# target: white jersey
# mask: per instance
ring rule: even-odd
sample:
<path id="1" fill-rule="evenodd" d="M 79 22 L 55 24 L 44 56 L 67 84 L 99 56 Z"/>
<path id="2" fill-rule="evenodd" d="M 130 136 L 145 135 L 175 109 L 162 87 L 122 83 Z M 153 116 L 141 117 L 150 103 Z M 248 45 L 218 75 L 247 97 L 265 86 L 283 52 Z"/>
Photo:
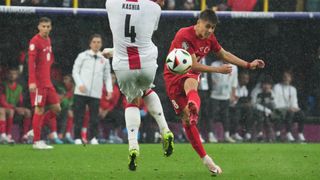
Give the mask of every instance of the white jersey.
<path id="1" fill-rule="evenodd" d="M 238 69 L 236 65 L 230 64 L 232 67 L 232 72 L 229 74 L 213 73 L 211 74 L 212 80 L 211 96 L 209 96 L 213 99 L 222 100 L 229 100 L 232 92 L 232 88 L 236 88 L 238 85 Z M 223 61 L 217 60 L 219 61 L 215 61 L 210 65 L 214 67 L 219 67 L 223 65 L 224 64 Z"/>
<path id="2" fill-rule="evenodd" d="M 158 52 L 157 48 L 152 41 L 153 32 L 157 29 L 161 13 L 161 7 L 156 3 L 149 0 L 106 0 L 106 7 L 110 26 L 113 36 L 114 53 L 113 58 L 113 68 L 116 70 L 143 69 L 152 66 L 157 67 L 157 60 Z"/>

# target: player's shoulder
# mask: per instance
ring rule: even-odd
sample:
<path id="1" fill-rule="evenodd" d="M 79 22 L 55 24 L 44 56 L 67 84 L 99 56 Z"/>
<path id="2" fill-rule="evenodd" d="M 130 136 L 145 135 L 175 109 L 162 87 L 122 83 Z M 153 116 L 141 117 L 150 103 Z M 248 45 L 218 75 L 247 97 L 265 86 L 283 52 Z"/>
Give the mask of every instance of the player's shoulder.
<path id="1" fill-rule="evenodd" d="M 193 31 L 194 31 L 193 26 L 188 26 L 190 27 L 186 27 L 179 29 L 177 33 L 176 34 L 175 38 L 178 39 L 180 38 L 185 39 L 190 39 L 190 41 L 193 37 L 192 33 L 193 34 L 192 30 Z"/>
<path id="2" fill-rule="evenodd" d="M 30 43 L 33 42 L 38 42 L 40 40 L 39 35 L 40 34 L 37 34 L 35 35 L 31 38 Z"/>
<path id="3" fill-rule="evenodd" d="M 193 27 L 195 26 L 190 26 L 188 27 L 184 27 L 180 29 L 179 30 L 177 33 L 177 34 L 182 35 L 187 35 L 192 34 L 192 31 L 194 31 Z"/>

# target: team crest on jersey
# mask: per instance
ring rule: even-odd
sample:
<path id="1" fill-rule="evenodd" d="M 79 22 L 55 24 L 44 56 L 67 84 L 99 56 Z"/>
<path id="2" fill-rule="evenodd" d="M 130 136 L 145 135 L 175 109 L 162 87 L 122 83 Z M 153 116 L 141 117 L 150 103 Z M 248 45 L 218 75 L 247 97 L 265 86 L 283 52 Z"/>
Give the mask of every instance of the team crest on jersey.
<path id="1" fill-rule="evenodd" d="M 188 50 L 189 46 L 187 42 L 183 41 L 182 44 L 182 46 L 181 46 L 183 49 Z"/>
<path id="2" fill-rule="evenodd" d="M 35 49 L 35 45 L 34 44 L 30 44 L 29 49 L 31 51 L 33 51 Z"/>

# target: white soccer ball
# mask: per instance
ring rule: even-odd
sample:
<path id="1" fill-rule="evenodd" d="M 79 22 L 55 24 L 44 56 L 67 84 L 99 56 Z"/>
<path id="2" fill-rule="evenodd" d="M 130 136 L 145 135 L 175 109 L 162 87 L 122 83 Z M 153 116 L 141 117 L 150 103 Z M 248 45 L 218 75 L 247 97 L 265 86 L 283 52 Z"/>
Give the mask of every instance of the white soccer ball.
<path id="1" fill-rule="evenodd" d="M 186 50 L 182 49 L 173 49 L 168 55 L 166 59 L 166 64 L 169 70 L 172 72 L 176 74 L 184 74 L 188 72 L 191 69 L 192 65 L 192 58 L 190 54 Z"/>

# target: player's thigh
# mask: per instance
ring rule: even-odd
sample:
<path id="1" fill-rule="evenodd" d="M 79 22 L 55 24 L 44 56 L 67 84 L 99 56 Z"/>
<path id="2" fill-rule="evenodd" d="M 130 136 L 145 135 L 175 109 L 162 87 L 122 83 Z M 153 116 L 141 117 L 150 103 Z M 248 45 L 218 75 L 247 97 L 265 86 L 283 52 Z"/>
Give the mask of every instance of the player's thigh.
<path id="1" fill-rule="evenodd" d="M 157 67 L 149 67 L 151 68 L 141 69 L 141 70 L 137 80 L 137 86 L 143 90 L 144 91 L 145 91 L 154 86 L 153 83 L 156 75 L 156 71 Z"/>
<path id="2" fill-rule="evenodd" d="M 47 89 L 45 88 L 37 88 L 34 92 L 30 92 L 30 99 L 32 107 L 44 107 L 46 105 L 47 97 Z"/>
<path id="3" fill-rule="evenodd" d="M 55 89 L 55 88 L 51 87 L 53 88 L 47 88 L 47 93 L 46 102 L 47 100 L 46 104 L 49 105 L 50 105 L 50 109 L 56 113 L 59 113 L 61 110 L 60 104 L 60 100 L 58 95 Z"/>

